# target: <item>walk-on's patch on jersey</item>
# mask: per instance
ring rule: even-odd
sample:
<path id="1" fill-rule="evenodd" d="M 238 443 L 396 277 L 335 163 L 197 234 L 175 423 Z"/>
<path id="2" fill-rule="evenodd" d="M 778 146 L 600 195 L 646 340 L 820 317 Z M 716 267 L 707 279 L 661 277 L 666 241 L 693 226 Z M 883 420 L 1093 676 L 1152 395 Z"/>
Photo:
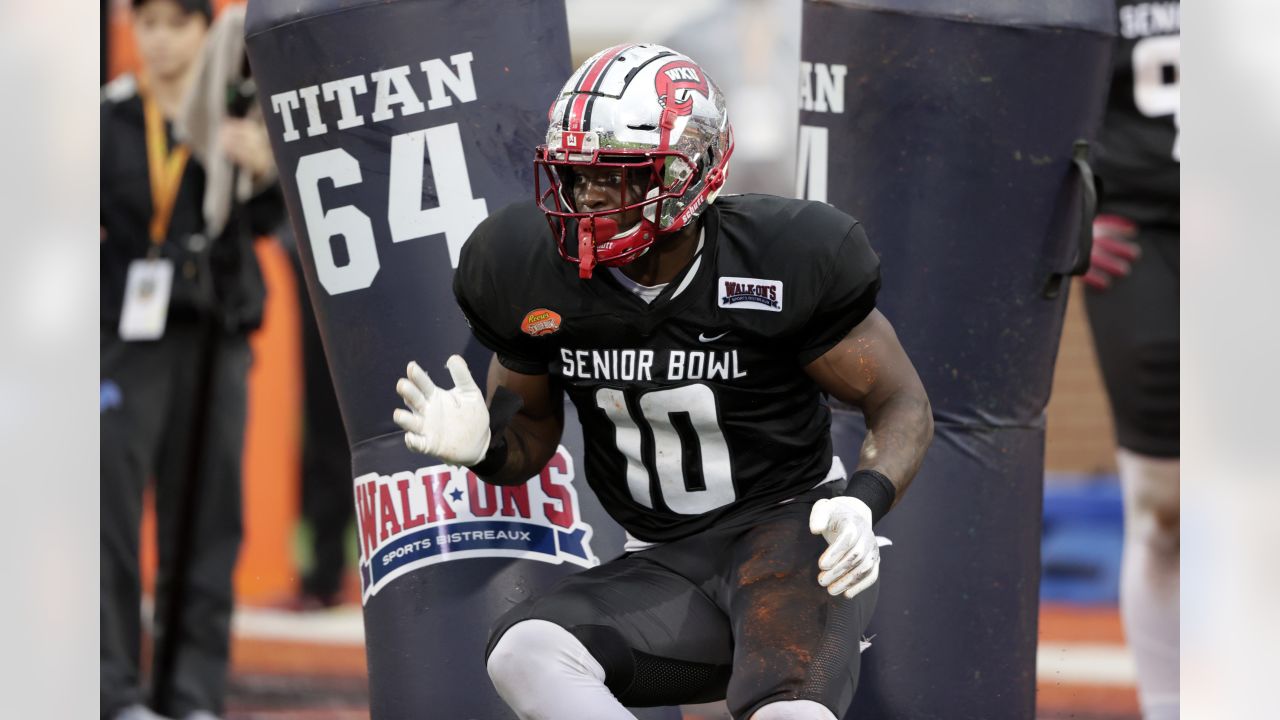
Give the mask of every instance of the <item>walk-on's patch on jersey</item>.
<path id="1" fill-rule="evenodd" d="M 483 557 L 523 558 L 555 564 L 566 562 L 589 568 L 600 563 L 589 544 L 594 530 L 582 519 L 574 483 L 574 466 L 570 454 L 562 445 L 544 470 L 521 486 L 500 487 L 484 482 L 466 468 L 441 464 L 385 475 L 370 473 L 354 479 L 360 558 L 359 562 L 363 603 L 396 578 L 415 569 L 440 562 Z"/>
<path id="2" fill-rule="evenodd" d="M 545 376 L 575 404 L 584 439 L 583 467 L 586 479 L 608 513 L 636 539 L 648 542 L 674 541 L 722 522 L 744 521 L 827 480 L 833 467 L 829 409 L 805 367 L 830 350 L 873 311 L 879 284 L 879 262 L 857 220 L 824 203 L 759 195 L 732 195 L 719 198 L 701 216 L 704 243 L 699 256 L 648 303 L 606 272 L 580 279 L 576 266 L 561 259 L 543 214 L 529 201 L 499 209 L 479 225 L 463 247 L 454 281 L 454 294 L 477 339 L 495 352 L 500 363 L 516 373 Z M 554 333 L 530 333 L 544 328 L 541 310 L 557 313 L 560 323 Z"/>
<path id="3" fill-rule="evenodd" d="M 783 284 L 779 281 L 739 277 L 720 277 L 718 299 L 720 308 L 759 310 L 778 312 L 782 312 Z"/>

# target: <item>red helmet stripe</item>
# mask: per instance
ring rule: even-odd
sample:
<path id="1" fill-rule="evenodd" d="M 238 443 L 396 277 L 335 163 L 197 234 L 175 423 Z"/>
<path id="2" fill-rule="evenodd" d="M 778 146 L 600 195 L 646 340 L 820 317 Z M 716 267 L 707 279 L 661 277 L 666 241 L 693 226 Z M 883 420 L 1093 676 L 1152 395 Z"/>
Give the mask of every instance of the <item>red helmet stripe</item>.
<path id="1" fill-rule="evenodd" d="M 587 99 L 589 95 L 585 93 L 579 93 L 575 97 L 570 107 L 569 112 L 567 125 L 568 131 L 581 131 L 583 118 Z"/>
<path id="2" fill-rule="evenodd" d="M 577 92 L 570 106 L 566 123 L 565 130 L 580 131 L 584 129 L 582 125 L 586 106 L 591 93 L 595 92 L 603 79 L 606 69 L 615 58 L 635 46 L 634 44 L 617 45 L 605 51 L 584 73 L 577 87 Z"/>
<path id="3" fill-rule="evenodd" d="M 635 44 L 614 46 L 608 50 L 587 70 L 579 87 L 581 91 L 592 92 L 596 91 L 605 69 L 614 58 L 631 49 Z"/>

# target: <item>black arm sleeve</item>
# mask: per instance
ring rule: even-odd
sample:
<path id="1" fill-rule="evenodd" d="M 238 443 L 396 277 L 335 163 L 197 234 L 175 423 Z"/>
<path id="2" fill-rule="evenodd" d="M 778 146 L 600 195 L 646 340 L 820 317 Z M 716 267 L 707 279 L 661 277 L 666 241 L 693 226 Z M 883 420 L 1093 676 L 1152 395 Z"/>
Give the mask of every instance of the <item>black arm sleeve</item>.
<path id="1" fill-rule="evenodd" d="M 880 285 L 879 259 L 872 249 L 861 224 L 855 224 L 844 238 L 832 259 L 812 314 L 796 336 L 797 358 L 801 365 L 806 365 L 820 357 L 843 339 L 851 329 L 863 321 L 875 307 L 875 301 Z"/>

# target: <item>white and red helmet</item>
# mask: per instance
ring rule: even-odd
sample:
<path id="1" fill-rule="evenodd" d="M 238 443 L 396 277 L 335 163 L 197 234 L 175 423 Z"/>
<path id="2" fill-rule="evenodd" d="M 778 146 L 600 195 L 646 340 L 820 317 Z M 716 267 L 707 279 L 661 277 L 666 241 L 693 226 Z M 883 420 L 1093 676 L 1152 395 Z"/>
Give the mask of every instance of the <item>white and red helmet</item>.
<path id="1" fill-rule="evenodd" d="M 562 257 L 579 265 L 581 277 L 588 278 L 595 264 L 622 266 L 643 254 L 662 234 L 673 233 L 692 223 L 717 195 L 726 178 L 734 141 L 724 99 L 717 86 L 692 59 L 668 48 L 652 44 L 627 44 L 608 48 L 589 59 L 573 73 L 551 106 L 545 144 L 536 148 L 536 200 L 549 219 Z M 573 170 L 584 167 L 617 168 L 646 188 L 640 197 L 623 197 L 622 207 L 593 212 L 575 208 L 572 191 Z M 641 208 L 643 217 L 634 227 L 618 229 L 617 213 Z"/>

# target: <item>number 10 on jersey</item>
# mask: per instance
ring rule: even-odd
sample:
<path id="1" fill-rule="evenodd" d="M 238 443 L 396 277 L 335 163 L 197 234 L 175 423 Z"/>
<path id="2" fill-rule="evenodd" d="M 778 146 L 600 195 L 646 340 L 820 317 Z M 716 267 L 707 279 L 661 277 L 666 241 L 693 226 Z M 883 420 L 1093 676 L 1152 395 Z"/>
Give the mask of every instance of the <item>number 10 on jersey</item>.
<path id="1" fill-rule="evenodd" d="M 682 514 L 702 514 L 736 500 L 732 476 L 730 454 L 719 420 L 714 391 L 703 383 L 641 392 L 634 404 L 637 412 L 634 418 L 623 390 L 600 387 L 595 396 L 597 405 L 614 425 L 616 446 L 626 461 L 626 481 L 633 500 L 649 508 L 655 507 L 650 477 L 656 476 L 661 499 L 671 511 Z M 647 439 L 652 449 L 651 458 L 645 459 L 643 450 Z"/>

